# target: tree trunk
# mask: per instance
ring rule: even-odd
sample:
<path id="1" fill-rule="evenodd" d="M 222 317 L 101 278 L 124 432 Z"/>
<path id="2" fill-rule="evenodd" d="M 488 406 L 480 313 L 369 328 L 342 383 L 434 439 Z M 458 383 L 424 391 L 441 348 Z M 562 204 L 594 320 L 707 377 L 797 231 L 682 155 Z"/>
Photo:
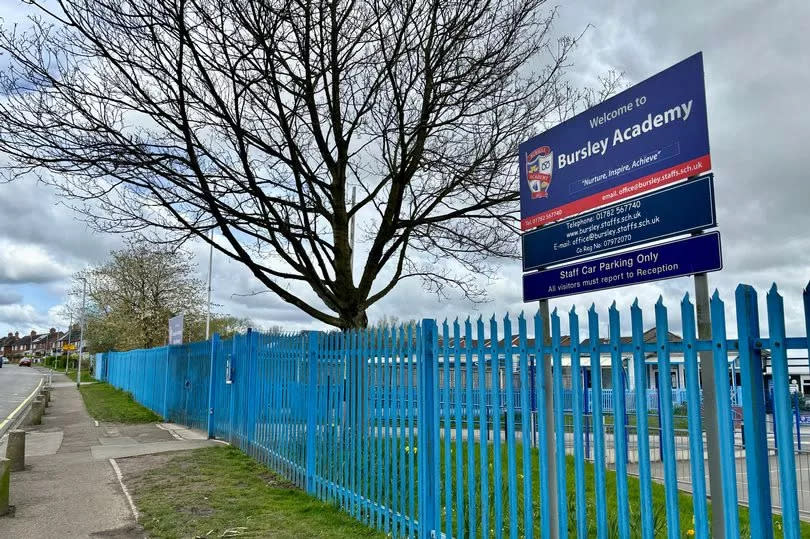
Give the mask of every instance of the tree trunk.
<path id="1" fill-rule="evenodd" d="M 368 318 L 366 310 L 361 310 L 356 304 L 343 310 L 341 310 L 340 317 L 342 325 L 340 329 L 344 330 L 357 329 L 365 329 L 368 325 Z"/>

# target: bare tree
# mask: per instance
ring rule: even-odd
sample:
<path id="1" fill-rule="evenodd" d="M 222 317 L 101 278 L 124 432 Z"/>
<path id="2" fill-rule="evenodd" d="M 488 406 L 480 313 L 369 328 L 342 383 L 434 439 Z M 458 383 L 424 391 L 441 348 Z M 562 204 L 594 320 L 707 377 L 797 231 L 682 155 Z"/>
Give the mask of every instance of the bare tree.
<path id="1" fill-rule="evenodd" d="M 490 275 L 498 258 L 517 256 L 517 144 L 568 115 L 582 95 L 567 84 L 565 74 L 577 37 L 551 38 L 556 11 L 544 8 L 544 0 L 360 0 L 350 1 L 264 0 L 30 0 L 39 11 L 25 30 L 7 26 L 0 34 L 0 50 L 10 62 L 0 79 L 0 150 L 7 154 L 9 178 L 32 173 L 63 188 L 96 229 L 117 232 L 148 231 L 167 241 L 208 240 L 212 228 L 222 237 L 213 247 L 245 265 L 267 289 L 317 319 L 341 328 L 366 326 L 366 310 L 406 278 L 420 277 L 429 289 L 442 295 L 449 284 L 475 300 L 483 297 L 476 277 Z M 357 217 L 361 227 L 354 269 L 349 224 Z M 360 192 L 355 204 L 347 203 L 352 186 Z M 316 294 L 312 301 L 300 295 L 307 286 Z"/>

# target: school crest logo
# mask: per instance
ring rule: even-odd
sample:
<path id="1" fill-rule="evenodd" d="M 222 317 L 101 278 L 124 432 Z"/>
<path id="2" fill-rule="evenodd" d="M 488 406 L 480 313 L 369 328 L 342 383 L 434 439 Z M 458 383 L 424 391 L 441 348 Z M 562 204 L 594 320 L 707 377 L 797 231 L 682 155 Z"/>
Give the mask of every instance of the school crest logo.
<path id="1" fill-rule="evenodd" d="M 526 173 L 532 199 L 548 197 L 548 189 L 552 181 L 553 163 L 553 152 L 549 146 L 542 146 L 527 154 L 526 163 Z"/>

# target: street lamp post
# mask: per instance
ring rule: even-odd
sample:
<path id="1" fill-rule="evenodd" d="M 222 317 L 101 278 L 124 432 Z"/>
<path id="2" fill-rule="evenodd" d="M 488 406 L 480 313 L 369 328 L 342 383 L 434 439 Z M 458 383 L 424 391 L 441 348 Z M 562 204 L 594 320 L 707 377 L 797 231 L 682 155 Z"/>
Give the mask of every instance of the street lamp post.
<path id="1" fill-rule="evenodd" d="M 80 387 L 81 379 L 81 365 L 83 356 L 84 342 L 85 322 L 86 318 L 85 314 L 86 304 L 86 278 L 82 277 L 83 285 L 82 304 L 80 328 L 80 335 L 79 356 L 77 372 L 77 388 Z"/>
<path id="2" fill-rule="evenodd" d="M 207 290 L 207 309 L 206 316 L 205 335 L 205 339 L 208 340 L 210 335 L 210 325 L 211 303 L 211 293 L 212 271 L 213 243 L 213 228 L 210 233 L 209 257 L 208 277 Z"/>

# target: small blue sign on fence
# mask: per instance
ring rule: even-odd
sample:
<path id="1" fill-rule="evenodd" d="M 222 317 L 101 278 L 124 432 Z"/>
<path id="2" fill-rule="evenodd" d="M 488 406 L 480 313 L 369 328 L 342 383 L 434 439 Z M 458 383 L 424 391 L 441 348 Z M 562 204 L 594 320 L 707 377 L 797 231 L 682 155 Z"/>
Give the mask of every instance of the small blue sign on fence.
<path id="1" fill-rule="evenodd" d="M 698 53 L 549 130 L 522 143 L 519 149 L 519 163 L 521 199 L 521 229 L 527 230 L 608 204 L 617 202 L 707 171 L 711 168 L 704 84 L 702 54 Z"/>
<path id="2" fill-rule="evenodd" d="M 688 238 L 543 271 L 523 275 L 523 294 L 525 302 L 569 295 L 651 281 L 720 270 L 722 266 L 720 236 L 718 231 Z"/>
<path id="3" fill-rule="evenodd" d="M 522 238 L 524 271 L 637 245 L 716 226 L 713 176 L 709 174 L 696 180 L 674 186 L 624 202 L 603 208 L 579 217 L 528 232 Z"/>

